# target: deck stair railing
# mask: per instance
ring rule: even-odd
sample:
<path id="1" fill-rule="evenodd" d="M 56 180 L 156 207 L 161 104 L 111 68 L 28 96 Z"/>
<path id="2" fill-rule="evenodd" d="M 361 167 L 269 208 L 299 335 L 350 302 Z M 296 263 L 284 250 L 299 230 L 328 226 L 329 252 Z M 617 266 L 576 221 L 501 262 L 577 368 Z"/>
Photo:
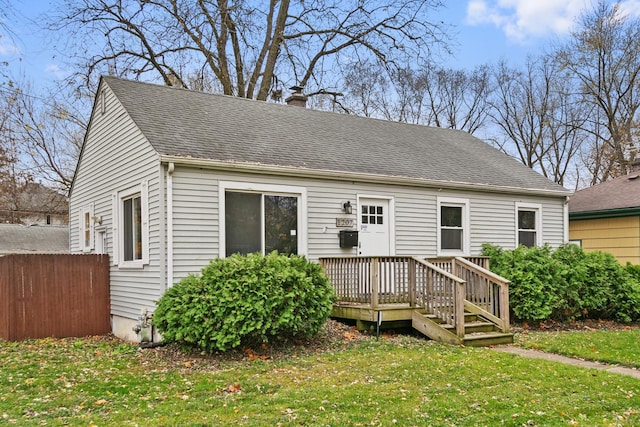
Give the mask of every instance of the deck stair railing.
<path id="1" fill-rule="evenodd" d="M 423 308 L 428 312 L 439 318 L 442 323 L 453 327 L 458 337 L 463 337 L 465 333 L 464 316 L 464 294 L 466 282 L 460 278 L 430 262 L 414 258 L 415 265 L 416 287 L 416 305 Z"/>
<path id="2" fill-rule="evenodd" d="M 429 261 L 460 278 L 466 281 L 465 294 L 465 308 L 469 311 L 482 315 L 496 324 L 502 332 L 509 332 L 509 281 L 488 270 L 488 260 L 482 257 L 472 258 L 454 257 L 456 258 L 446 258 L 430 259 Z"/>
<path id="3" fill-rule="evenodd" d="M 494 323 L 504 332 L 509 331 L 508 281 L 492 273 L 487 269 L 460 257 L 444 259 L 423 260 L 415 257 L 389 257 L 347 257 L 321 258 L 320 263 L 333 286 L 339 304 L 365 304 L 375 309 L 383 305 L 394 304 L 407 304 L 411 307 L 422 308 L 439 318 L 441 322 L 452 327 L 460 338 L 464 335 L 464 310 L 481 315 Z M 486 260 L 479 258 L 472 260 L 486 265 Z"/>

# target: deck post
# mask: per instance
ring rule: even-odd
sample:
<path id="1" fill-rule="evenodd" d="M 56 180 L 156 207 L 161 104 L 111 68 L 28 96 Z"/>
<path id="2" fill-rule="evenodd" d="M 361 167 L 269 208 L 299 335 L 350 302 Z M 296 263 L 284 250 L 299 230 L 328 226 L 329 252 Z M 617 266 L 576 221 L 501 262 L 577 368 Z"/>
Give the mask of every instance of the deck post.
<path id="1" fill-rule="evenodd" d="M 416 306 L 416 282 L 417 284 L 416 275 L 416 262 L 413 257 L 408 258 L 409 266 L 408 264 L 409 270 L 409 288 L 408 292 L 409 296 L 409 303 L 412 308 Z"/>
<path id="2" fill-rule="evenodd" d="M 461 338 L 463 338 L 465 334 L 465 326 L 464 307 L 465 291 L 466 281 L 456 283 L 455 288 L 454 304 L 455 318 L 455 323 L 456 335 Z"/>
<path id="3" fill-rule="evenodd" d="M 509 300 L 509 291 L 508 287 L 501 283 L 499 293 L 499 297 L 500 311 L 499 316 L 502 320 L 503 324 L 502 332 L 507 333 L 510 329 L 510 323 Z"/>
<path id="4" fill-rule="evenodd" d="M 450 261 L 451 271 L 449 272 L 457 277 L 460 277 L 457 271 L 456 258 L 454 257 L 452 257 Z"/>
<path id="5" fill-rule="evenodd" d="M 374 257 L 371 260 L 371 267 L 372 269 L 370 277 L 371 277 L 371 290 L 372 288 L 371 297 L 372 300 L 370 305 L 374 308 L 378 308 L 379 277 L 379 269 L 378 258 Z"/>

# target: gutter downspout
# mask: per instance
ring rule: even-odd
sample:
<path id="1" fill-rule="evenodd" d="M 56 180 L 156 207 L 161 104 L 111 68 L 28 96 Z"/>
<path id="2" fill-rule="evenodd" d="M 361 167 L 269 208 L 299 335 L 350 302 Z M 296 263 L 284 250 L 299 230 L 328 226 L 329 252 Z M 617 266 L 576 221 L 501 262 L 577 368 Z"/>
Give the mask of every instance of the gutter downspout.
<path id="1" fill-rule="evenodd" d="M 167 193 L 167 289 L 173 286 L 173 269 L 174 265 L 173 258 L 174 255 L 173 250 L 173 173 L 175 168 L 175 164 L 169 161 L 167 171 L 167 185 L 166 189 Z"/>
<path id="2" fill-rule="evenodd" d="M 564 227 L 564 243 L 568 243 L 569 241 L 569 196 L 567 196 L 564 203 L 563 207 Z"/>

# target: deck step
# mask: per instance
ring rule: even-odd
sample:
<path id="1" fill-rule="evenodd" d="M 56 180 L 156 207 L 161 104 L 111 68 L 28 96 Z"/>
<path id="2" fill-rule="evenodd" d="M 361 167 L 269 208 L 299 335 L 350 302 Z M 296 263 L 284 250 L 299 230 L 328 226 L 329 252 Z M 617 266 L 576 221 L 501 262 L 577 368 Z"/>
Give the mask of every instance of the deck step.
<path id="1" fill-rule="evenodd" d="M 463 338 L 458 337 L 455 333 L 453 326 L 444 324 L 442 320 L 436 316 L 428 313 L 422 313 L 415 311 L 412 317 L 412 327 L 428 337 L 434 340 L 451 344 L 471 346 L 487 346 L 513 343 L 513 334 L 500 332 L 493 323 L 485 321 L 481 318 L 475 315 L 467 317 L 465 312 L 465 334 Z"/>
<path id="2" fill-rule="evenodd" d="M 514 341 L 514 335 L 511 333 L 493 332 L 488 333 L 482 333 L 466 334 L 463 340 L 463 345 L 468 346 L 476 347 L 483 346 L 488 346 L 508 344 L 512 344 Z"/>
<path id="3" fill-rule="evenodd" d="M 465 334 L 486 333 L 495 332 L 496 328 L 494 324 L 490 322 L 480 321 L 474 321 L 472 322 L 465 322 L 464 326 L 465 328 Z M 441 326 L 446 329 L 453 330 L 456 328 L 452 325 L 446 325 L 442 324 Z"/>

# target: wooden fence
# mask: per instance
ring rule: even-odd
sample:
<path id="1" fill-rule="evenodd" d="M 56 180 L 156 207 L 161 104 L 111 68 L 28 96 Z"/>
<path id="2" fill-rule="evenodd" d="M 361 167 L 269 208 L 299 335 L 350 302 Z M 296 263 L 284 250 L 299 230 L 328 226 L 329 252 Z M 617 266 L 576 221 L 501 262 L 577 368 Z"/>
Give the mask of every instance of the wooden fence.
<path id="1" fill-rule="evenodd" d="M 109 255 L 27 254 L 14 254 L 0 257 L 0 338 L 11 341 L 33 338 L 56 337 L 74 337 L 104 334 L 110 332 L 109 284 Z"/>

